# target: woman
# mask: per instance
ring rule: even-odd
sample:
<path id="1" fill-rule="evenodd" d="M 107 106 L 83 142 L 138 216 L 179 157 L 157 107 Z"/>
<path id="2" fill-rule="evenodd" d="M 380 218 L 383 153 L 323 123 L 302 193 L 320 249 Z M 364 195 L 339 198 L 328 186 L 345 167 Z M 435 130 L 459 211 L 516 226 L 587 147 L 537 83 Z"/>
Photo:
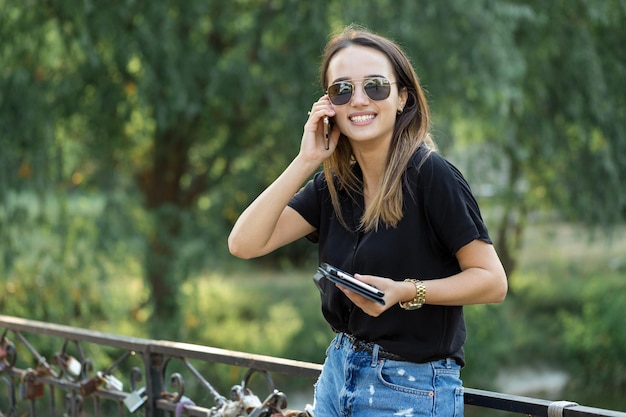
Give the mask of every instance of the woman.
<path id="1" fill-rule="evenodd" d="M 354 274 L 356 278 L 385 292 L 384 306 L 330 282 L 323 282 L 322 309 L 325 318 L 338 334 L 329 347 L 323 370 L 315 387 L 315 417 L 354 415 L 463 416 L 463 391 L 459 372 L 464 363 L 465 328 L 462 305 L 501 302 L 507 293 L 507 279 L 470 190 L 459 171 L 434 151 L 429 130 L 429 109 L 417 77 L 407 57 L 391 40 L 350 26 L 327 43 L 321 67 L 321 82 L 326 93 L 313 104 L 305 125 L 299 153 L 279 177 L 240 215 L 229 237 L 230 253 L 241 258 L 259 257 L 304 236 L 319 244 L 319 260 Z M 334 119 L 327 150 L 324 132 L 325 117 Z M 323 162 L 324 169 L 300 189 Z"/>

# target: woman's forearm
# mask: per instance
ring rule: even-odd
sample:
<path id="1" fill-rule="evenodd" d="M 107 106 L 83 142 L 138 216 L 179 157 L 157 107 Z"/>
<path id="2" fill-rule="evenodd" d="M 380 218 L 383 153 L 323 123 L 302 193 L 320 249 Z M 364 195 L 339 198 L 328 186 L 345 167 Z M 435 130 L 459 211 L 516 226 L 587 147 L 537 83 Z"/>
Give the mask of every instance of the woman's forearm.
<path id="1" fill-rule="evenodd" d="M 250 258 L 263 255 L 297 237 L 290 235 L 298 233 L 299 228 L 292 224 L 281 224 L 280 219 L 289 201 L 302 185 L 315 171 L 320 166 L 316 162 L 309 162 L 304 158 L 298 156 L 292 162 L 278 178 L 267 188 L 245 209 L 236 222 L 228 238 L 229 251 L 235 256 L 243 258 Z"/>

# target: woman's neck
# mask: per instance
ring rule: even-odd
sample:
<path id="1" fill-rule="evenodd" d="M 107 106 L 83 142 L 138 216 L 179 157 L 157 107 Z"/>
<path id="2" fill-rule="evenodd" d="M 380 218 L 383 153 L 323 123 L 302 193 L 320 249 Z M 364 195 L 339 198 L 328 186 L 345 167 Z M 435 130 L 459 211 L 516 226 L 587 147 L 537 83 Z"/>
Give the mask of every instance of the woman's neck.
<path id="1" fill-rule="evenodd" d="M 387 164 L 387 156 L 389 148 L 389 140 L 384 143 L 381 143 L 376 146 L 371 146 L 371 144 L 353 144 L 353 149 L 354 155 L 361 169 L 363 178 L 363 192 L 366 208 L 373 197 L 378 192 Z"/>

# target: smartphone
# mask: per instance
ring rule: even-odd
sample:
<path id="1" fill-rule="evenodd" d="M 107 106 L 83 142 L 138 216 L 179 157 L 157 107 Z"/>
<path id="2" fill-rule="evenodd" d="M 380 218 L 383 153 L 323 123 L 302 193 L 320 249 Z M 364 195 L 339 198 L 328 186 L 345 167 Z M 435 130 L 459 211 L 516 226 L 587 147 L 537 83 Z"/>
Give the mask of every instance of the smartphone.
<path id="1" fill-rule="evenodd" d="M 330 133 L 334 124 L 334 119 L 327 116 L 323 118 L 325 133 L 325 149 L 327 150 L 329 149 L 330 139 Z"/>
<path id="2" fill-rule="evenodd" d="M 323 276 L 332 282 L 349 289 L 365 297 L 382 305 L 385 305 L 384 292 L 377 288 L 361 281 L 355 278 L 350 274 L 335 267 L 327 263 L 324 263 L 318 267 L 318 273 L 313 277 L 321 291 L 321 287 L 318 282 L 322 275 Z"/>

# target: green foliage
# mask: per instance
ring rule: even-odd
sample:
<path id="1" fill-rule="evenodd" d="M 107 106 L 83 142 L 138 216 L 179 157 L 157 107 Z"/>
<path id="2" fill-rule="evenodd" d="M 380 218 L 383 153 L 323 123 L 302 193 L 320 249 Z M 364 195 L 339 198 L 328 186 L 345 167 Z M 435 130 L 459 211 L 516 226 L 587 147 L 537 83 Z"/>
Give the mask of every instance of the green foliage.
<path id="1" fill-rule="evenodd" d="M 444 152 L 468 155 L 473 149 L 480 173 L 474 182 L 489 183 L 496 196 L 490 203 L 502 208 L 494 222 L 495 236 L 508 269 L 512 271 L 531 207 L 556 208 L 563 216 L 584 223 L 609 225 L 622 220 L 623 194 L 619 192 L 626 168 L 620 157 L 626 142 L 618 123 L 626 114 L 622 89 L 624 66 L 621 23 L 625 7 L 616 1 L 593 7 L 584 2 L 486 1 L 467 2 L 456 0 L 427 3 L 381 0 L 365 8 L 354 2 L 325 1 L 321 4 L 294 0 L 266 3 L 250 0 L 231 2 L 192 1 L 112 4 L 98 1 L 83 5 L 60 1 L 35 7 L 3 1 L 0 25 L 3 37 L 12 40 L 1 45 L 0 102 L 0 193 L 22 188 L 70 193 L 75 188 L 101 193 L 103 198 L 137 202 L 146 210 L 135 238 L 145 243 L 144 265 L 157 320 L 176 315 L 165 294 L 176 294 L 179 282 L 227 254 L 224 247 L 226 233 L 242 208 L 282 170 L 297 150 L 306 111 L 318 95 L 317 70 L 320 51 L 329 32 L 355 21 L 394 38 L 407 49 L 430 95 L 436 122 L 436 137 Z M 302 264 L 310 259 L 310 251 L 301 257 L 303 246 L 293 246 L 273 255 L 277 265 Z M 116 224 L 135 224 L 135 205 L 131 211 L 115 210 Z"/>
<path id="2" fill-rule="evenodd" d="M 246 273 L 231 274 L 227 277 L 219 274 L 192 280 L 184 285 L 182 304 L 188 307 L 185 311 L 183 339 L 209 345 L 242 351 L 316 362 L 322 362 L 324 352 L 332 333 L 321 316 L 317 289 L 312 283 L 312 275 L 301 272 L 285 272 L 278 275 L 274 273 L 253 270 Z"/>
<path id="3" fill-rule="evenodd" d="M 576 399 L 579 403 L 599 407 L 619 408 L 623 406 L 622 390 L 626 384 L 623 359 L 626 344 L 622 313 L 626 307 L 624 275 L 626 267 L 623 257 L 626 242 L 623 227 L 616 230 L 616 238 L 610 242 L 585 240 L 579 228 L 553 223 L 549 226 L 541 222 L 542 227 L 533 227 L 527 237 L 520 270 L 516 273 L 507 298 L 503 304 L 495 306 L 470 306 L 465 308 L 468 327 L 468 339 L 466 350 L 468 364 L 463 374 L 466 385 L 497 390 L 496 377 L 504 372 L 513 378 L 519 369 L 557 369 L 568 374 L 569 382 L 561 397 Z"/>
<path id="4" fill-rule="evenodd" d="M 539 365 L 547 363 L 565 370 L 570 376 L 570 390 L 591 395 L 617 393 L 621 392 L 626 383 L 623 361 L 626 334 L 623 329 L 623 312 L 626 307 L 625 287 L 622 274 L 618 272 L 568 274 L 556 269 L 552 272 L 561 272 L 561 276 L 554 274 L 548 278 L 543 274 L 518 277 L 518 281 L 524 284 L 516 289 L 516 294 L 511 303 L 517 317 L 523 317 L 524 323 L 516 324 L 513 339 L 516 355 L 515 360 L 523 363 Z"/>
<path id="5" fill-rule="evenodd" d="M 562 327 L 565 358 L 570 365 L 573 372 L 581 376 L 575 383 L 579 389 L 588 386 L 589 381 L 604 381 L 617 392 L 626 385 L 626 365 L 622 359 L 626 348 L 626 334 L 623 321 L 624 313 L 626 306 L 626 285 L 621 277 L 605 283 L 606 277 L 600 276 L 590 276 L 587 285 L 582 287 L 579 296 L 579 311 L 560 311 L 558 318 Z"/>
<path id="6" fill-rule="evenodd" d="M 511 343 L 514 330 L 510 323 L 513 318 L 507 305 L 479 305 L 465 307 L 464 311 L 467 328 L 467 339 L 465 347 L 466 365 L 463 371 L 463 380 L 467 386 L 478 387 L 485 389 L 495 389 L 493 382 L 495 377 L 503 366 L 510 366 L 513 362 L 511 355 Z"/>
<path id="7" fill-rule="evenodd" d="M 131 290 L 134 297 L 133 305 L 139 304 L 148 296 L 136 287 L 141 281 L 125 281 L 125 287 L 112 286 L 111 282 L 123 277 L 137 276 L 139 269 L 132 257 L 141 252 L 132 246 L 132 238 L 127 241 L 110 242 L 104 251 L 99 241 L 106 233 L 105 228 L 99 228 L 98 220 L 107 206 L 102 199 L 92 195 L 76 195 L 64 198 L 54 194 L 25 192 L 8 194 L 0 210 L 0 224 L 4 225 L 0 231 L 4 240 L 3 255 L 0 259 L 0 270 L 3 276 L 0 294 L 0 309 L 4 314 L 78 326 L 86 326 L 98 323 L 104 323 L 118 330 L 119 320 L 124 321 L 131 307 L 118 296 Z M 120 261 L 124 266 L 124 272 L 115 263 Z"/>
<path id="8" fill-rule="evenodd" d="M 254 340 L 259 351 L 316 359 L 326 334 L 316 306 L 301 307 L 287 291 L 274 300 L 262 287 L 239 278 L 237 291 L 228 282 L 187 280 L 210 270 L 242 265 L 229 257 L 225 237 L 239 213 L 259 191 L 276 177 L 297 152 L 307 109 L 321 93 L 317 78 L 319 56 L 328 33 L 354 21 L 395 39 L 406 48 L 429 95 L 434 117 L 435 137 L 443 153 L 462 165 L 489 218 L 491 234 L 512 278 L 513 298 L 504 306 L 469 307 L 470 335 L 467 356 L 482 369 L 496 369 L 482 351 L 509 364 L 511 350 L 531 361 L 537 349 L 549 346 L 555 360 L 571 359 L 574 364 L 594 363 L 607 379 L 619 382 L 619 365 L 613 374 L 608 361 L 624 343 L 615 329 L 622 300 L 612 279 L 595 279 L 605 266 L 570 265 L 568 258 L 545 247 L 534 269 L 514 273 L 530 250 L 525 234 L 538 213 L 548 212 L 574 223 L 612 227 L 623 222 L 626 139 L 621 121 L 626 120 L 624 2 L 447 0 L 435 2 L 377 0 L 364 8 L 361 1 L 257 1 L 63 2 L 26 3 L 0 0 L 0 81 L 0 273 L 3 280 L 0 304 L 3 313 L 83 326 L 107 322 L 101 326 L 134 334 L 226 344 L 246 350 Z M 253 264 L 286 270 L 315 264 L 315 247 L 302 240 Z M 561 282 L 557 291 L 544 276 L 575 275 L 605 282 L 615 298 L 601 303 L 601 289 Z M 241 335 L 229 331 L 250 316 L 261 320 L 245 324 Z M 215 314 L 221 325 L 217 329 L 206 326 L 203 317 Z M 218 309 L 214 300 L 235 306 L 227 313 Z M 203 303 L 193 297 L 206 292 L 216 294 Z M 531 296 L 533 310 L 517 302 Z M 258 299 L 240 298 L 250 288 Z M 299 291 L 293 287 L 285 281 L 280 290 Z M 271 336 L 279 329 L 287 333 L 283 339 Z M 196 313 L 179 306 L 198 305 Z M 310 287 L 308 278 L 296 281 Z M 522 311 L 528 320 L 516 319 Z"/>
<path id="9" fill-rule="evenodd" d="M 623 391 L 626 381 L 623 357 L 626 344 L 623 322 L 623 312 L 626 307 L 625 291 L 622 273 L 615 272 L 571 274 L 557 266 L 549 274 L 520 272 L 516 279 L 515 293 L 506 300 L 504 304 L 496 306 L 473 306 L 465 308 L 468 328 L 468 340 L 466 344 L 467 367 L 463 370 L 463 378 L 466 386 L 499 391 L 496 377 L 504 375 L 516 379 L 516 373 L 525 370 L 560 370 L 568 375 L 568 383 L 560 397 L 573 399 L 581 404 L 598 407 L 622 409 L 623 405 Z"/>

